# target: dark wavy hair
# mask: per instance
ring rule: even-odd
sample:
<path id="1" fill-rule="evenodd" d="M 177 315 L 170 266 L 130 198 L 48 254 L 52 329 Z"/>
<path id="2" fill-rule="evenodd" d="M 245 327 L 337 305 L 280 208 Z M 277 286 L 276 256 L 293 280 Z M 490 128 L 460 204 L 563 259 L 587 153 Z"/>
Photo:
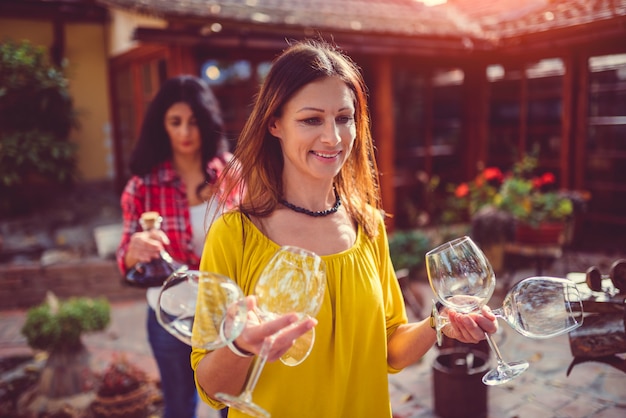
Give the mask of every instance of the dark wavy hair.
<path id="1" fill-rule="evenodd" d="M 133 175 L 143 176 L 151 172 L 156 166 L 172 157 L 172 151 L 169 137 L 165 128 L 164 119 L 167 111 L 174 103 L 183 102 L 189 105 L 197 121 L 202 141 L 202 161 L 205 168 L 210 160 L 226 149 L 226 142 L 223 132 L 223 120 L 218 101 L 209 86 L 200 78 L 189 75 L 182 75 L 166 80 L 151 102 L 144 117 L 139 137 L 130 158 L 130 170 Z M 215 180 L 214 173 L 207 173 L 207 181 L 212 184 Z"/>

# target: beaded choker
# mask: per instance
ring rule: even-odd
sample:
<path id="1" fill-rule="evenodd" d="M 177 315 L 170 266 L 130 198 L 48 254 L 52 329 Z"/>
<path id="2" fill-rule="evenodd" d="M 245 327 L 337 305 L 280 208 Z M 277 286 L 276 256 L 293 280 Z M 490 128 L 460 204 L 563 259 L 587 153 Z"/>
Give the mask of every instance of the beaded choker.
<path id="1" fill-rule="evenodd" d="M 335 196 L 336 198 L 334 206 L 329 209 L 321 211 L 312 211 L 295 205 L 283 199 L 279 199 L 279 203 L 292 210 L 296 212 L 304 214 L 313 217 L 322 217 L 327 216 L 336 212 L 339 208 L 341 204 L 340 198 L 336 190 L 334 190 Z"/>

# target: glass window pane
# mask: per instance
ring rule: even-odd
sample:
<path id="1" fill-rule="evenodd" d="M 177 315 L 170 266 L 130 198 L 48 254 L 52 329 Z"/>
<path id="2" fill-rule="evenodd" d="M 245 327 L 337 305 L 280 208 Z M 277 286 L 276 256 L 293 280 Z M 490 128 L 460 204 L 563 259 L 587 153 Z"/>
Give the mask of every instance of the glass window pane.
<path id="1" fill-rule="evenodd" d="M 587 140 L 585 150 L 585 168 L 584 187 L 593 195 L 588 209 L 593 215 L 624 219 L 626 212 L 626 199 L 615 198 L 626 195 L 626 132 L 626 53 L 591 57 L 588 62 L 589 74 L 589 123 Z"/>
<path id="2" fill-rule="evenodd" d="M 250 62 L 245 60 L 230 61 L 212 60 L 208 60 L 202 65 L 201 72 L 203 79 L 210 85 L 230 85 L 235 84 L 249 80 L 252 75 L 252 70 Z"/>

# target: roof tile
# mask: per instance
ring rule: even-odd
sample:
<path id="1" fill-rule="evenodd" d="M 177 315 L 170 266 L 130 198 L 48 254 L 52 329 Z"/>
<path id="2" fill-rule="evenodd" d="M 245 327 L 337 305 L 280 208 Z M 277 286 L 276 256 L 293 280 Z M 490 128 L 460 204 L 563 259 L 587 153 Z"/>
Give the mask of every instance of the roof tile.
<path id="1" fill-rule="evenodd" d="M 429 7 L 416 0 L 224 0 L 220 1 L 212 0 L 99 0 L 100 3 L 158 16 L 199 17 L 210 17 L 247 23 L 253 22 L 258 24 L 302 27 L 323 30 L 335 30 L 370 33 L 384 33 L 400 35 L 454 36 L 480 36 L 479 27 L 465 20 L 460 16 L 450 16 L 451 12 L 439 7 Z"/>
<path id="2" fill-rule="evenodd" d="M 262 25 L 380 34 L 412 36 L 471 37 L 493 40 L 582 24 L 607 19 L 626 16 L 626 0 L 526 0 L 522 3 L 518 0 L 447 0 L 446 4 L 435 6 L 427 6 L 416 0 L 166 0 L 96 0 L 101 3 L 134 11 L 163 17 L 204 18 Z"/>

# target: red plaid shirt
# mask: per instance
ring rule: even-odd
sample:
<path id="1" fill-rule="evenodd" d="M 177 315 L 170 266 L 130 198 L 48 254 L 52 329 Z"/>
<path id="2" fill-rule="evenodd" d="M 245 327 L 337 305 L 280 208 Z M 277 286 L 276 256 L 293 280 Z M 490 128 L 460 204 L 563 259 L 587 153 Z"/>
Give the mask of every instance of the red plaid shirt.
<path id="1" fill-rule="evenodd" d="M 121 205 L 123 216 L 123 232 L 121 241 L 116 254 L 118 266 L 121 272 L 125 274 L 127 270 L 124 261 L 131 235 L 142 230 L 139 221 L 140 215 L 147 211 L 157 211 L 163 219 L 161 227 L 171 242 L 165 249 L 176 260 L 187 265 L 191 270 L 199 267 L 200 257 L 194 251 L 192 240 L 192 230 L 189 209 L 185 186 L 172 166 L 172 162 L 168 160 L 160 164 L 149 174 L 142 177 L 134 176 L 129 180 L 121 196 Z M 224 169 L 224 162 L 233 157 L 227 153 L 220 158 L 216 157 L 208 163 L 207 169 L 215 170 L 219 177 Z M 236 205 L 235 192 L 227 204 L 227 210 Z"/>

